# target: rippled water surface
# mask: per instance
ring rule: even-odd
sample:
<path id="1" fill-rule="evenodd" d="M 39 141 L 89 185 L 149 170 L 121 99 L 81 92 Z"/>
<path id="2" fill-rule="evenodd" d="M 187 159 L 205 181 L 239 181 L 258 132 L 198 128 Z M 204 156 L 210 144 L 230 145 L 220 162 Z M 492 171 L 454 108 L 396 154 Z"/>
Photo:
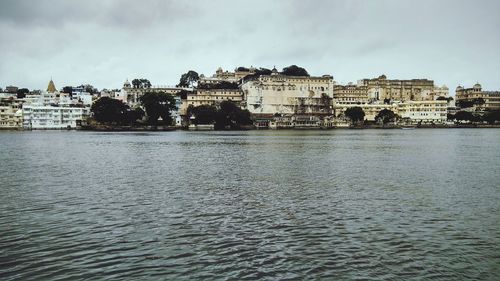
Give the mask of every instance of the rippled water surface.
<path id="1" fill-rule="evenodd" d="M 96 133 L 92 132 L 0 132 L 0 280 L 254 280 L 300 280 L 305 279 L 352 280 L 500 280 L 500 129 L 419 129 L 412 130 L 259 131 L 223 132 Z"/>

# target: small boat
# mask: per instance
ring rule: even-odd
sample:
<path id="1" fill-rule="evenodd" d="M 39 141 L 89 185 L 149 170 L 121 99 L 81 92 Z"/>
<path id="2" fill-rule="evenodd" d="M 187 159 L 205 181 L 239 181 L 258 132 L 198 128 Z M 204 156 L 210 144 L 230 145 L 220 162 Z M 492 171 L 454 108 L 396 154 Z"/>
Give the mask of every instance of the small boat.
<path id="1" fill-rule="evenodd" d="M 411 126 L 407 125 L 409 126 L 401 126 L 401 129 L 405 130 L 409 130 L 414 129 L 417 127 L 415 126 Z"/>

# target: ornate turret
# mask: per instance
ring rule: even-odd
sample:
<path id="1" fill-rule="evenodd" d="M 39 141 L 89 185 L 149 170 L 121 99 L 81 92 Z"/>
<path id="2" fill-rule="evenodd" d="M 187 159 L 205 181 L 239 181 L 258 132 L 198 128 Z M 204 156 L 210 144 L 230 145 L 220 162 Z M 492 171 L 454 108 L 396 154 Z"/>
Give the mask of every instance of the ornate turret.
<path id="1" fill-rule="evenodd" d="M 54 83 L 52 79 L 49 82 L 47 89 L 47 92 L 52 93 L 57 92 L 57 90 Z"/>
<path id="2" fill-rule="evenodd" d="M 472 87 L 476 90 L 479 90 L 480 91 L 482 87 L 479 83 L 477 83 Z"/>
<path id="3" fill-rule="evenodd" d="M 277 75 L 278 73 L 278 71 L 275 66 L 274 66 L 272 70 L 271 76 L 272 75 Z"/>
<path id="4" fill-rule="evenodd" d="M 128 80 L 127 78 L 123 85 L 123 88 L 130 88 L 131 86 L 130 82 Z"/>

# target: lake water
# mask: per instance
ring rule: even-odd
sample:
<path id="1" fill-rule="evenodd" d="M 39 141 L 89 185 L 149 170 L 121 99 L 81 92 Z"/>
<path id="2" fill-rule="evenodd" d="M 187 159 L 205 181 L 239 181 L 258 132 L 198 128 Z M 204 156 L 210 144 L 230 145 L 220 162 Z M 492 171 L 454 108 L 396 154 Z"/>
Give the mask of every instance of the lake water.
<path id="1" fill-rule="evenodd" d="M 235 132 L 192 132 L 106 133 L 70 131 L 54 132 L 0 132 L 0 280 L 298 280 L 309 279 L 342 280 L 500 280 L 500 129 L 419 129 L 412 130 L 257 131 Z"/>

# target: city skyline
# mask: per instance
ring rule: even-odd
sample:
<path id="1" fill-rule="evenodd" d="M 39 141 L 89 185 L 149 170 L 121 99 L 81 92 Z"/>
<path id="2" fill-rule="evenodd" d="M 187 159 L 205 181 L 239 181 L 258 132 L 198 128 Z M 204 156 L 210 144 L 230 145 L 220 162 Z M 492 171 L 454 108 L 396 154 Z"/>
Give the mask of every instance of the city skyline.
<path id="1" fill-rule="evenodd" d="M 4 40 L 0 47 L 0 87 L 11 85 L 42 90 L 51 76 L 59 87 L 89 83 L 99 88 L 120 88 L 125 79 L 147 78 L 154 84 L 176 85 L 181 74 L 191 69 L 210 77 L 218 66 L 230 71 L 239 66 L 274 67 L 280 68 L 293 64 L 306 68 L 311 75 L 331 74 L 338 83 L 345 84 L 365 78 L 373 78 L 383 74 L 392 79 L 428 78 L 434 80 L 436 85 L 447 85 L 452 95 L 458 84 L 470 87 L 478 81 L 487 90 L 500 89 L 500 38 L 496 33 L 500 25 L 500 19 L 494 14 L 500 9 L 500 3 L 493 1 L 421 1 L 417 3 L 406 1 L 317 1 L 312 3 L 265 1 L 246 3 L 233 3 L 229 1 L 216 1 L 212 2 L 150 1 L 143 3 L 131 1 L 104 1 L 94 6 L 81 2 L 53 1 L 3 1 L 0 5 L 0 34 Z"/>

